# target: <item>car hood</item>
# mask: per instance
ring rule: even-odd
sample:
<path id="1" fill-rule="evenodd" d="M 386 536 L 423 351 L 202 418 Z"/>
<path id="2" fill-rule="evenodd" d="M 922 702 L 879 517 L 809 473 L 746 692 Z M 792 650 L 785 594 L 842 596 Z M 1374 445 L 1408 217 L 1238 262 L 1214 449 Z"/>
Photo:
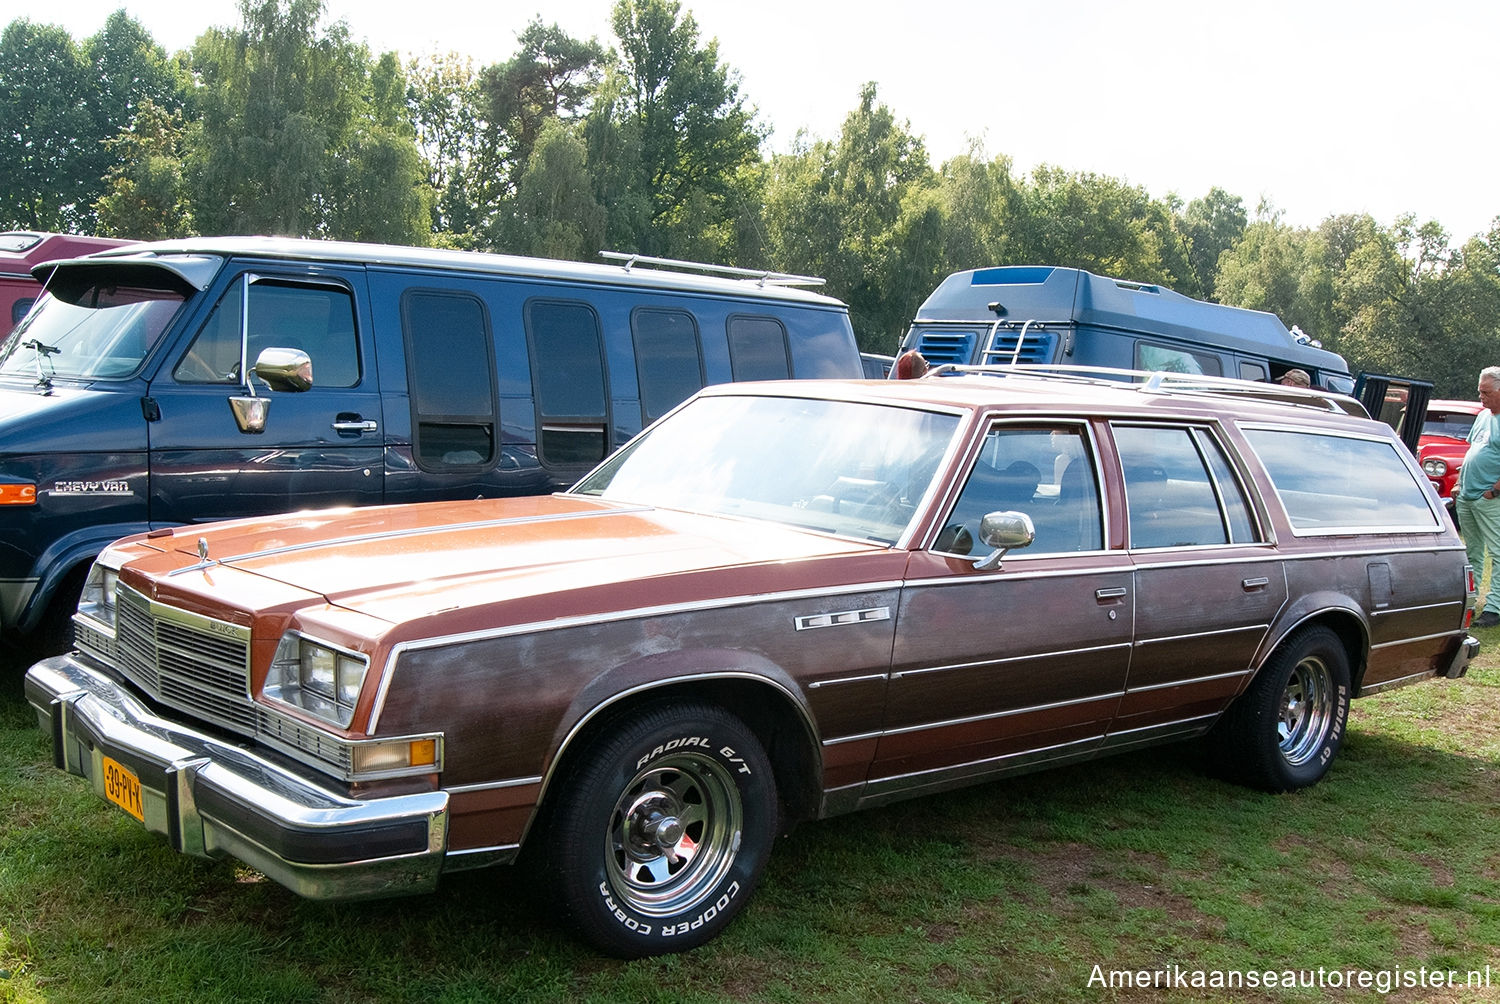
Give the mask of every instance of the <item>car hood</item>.
<path id="1" fill-rule="evenodd" d="M 825 585 L 840 576 L 831 562 L 812 561 L 822 572 L 789 573 L 786 563 L 852 554 L 900 555 L 884 545 L 848 540 L 763 522 L 693 514 L 573 496 L 553 496 L 311 512 L 174 530 L 132 540 L 153 552 L 130 560 L 128 575 L 151 575 L 162 599 L 179 590 L 241 608 L 263 602 L 254 597 L 311 596 L 394 624 L 440 617 L 446 630 L 463 630 L 466 615 L 493 627 L 499 622 L 595 615 L 618 609 Z M 260 580 L 238 586 L 228 576 L 231 570 Z"/>

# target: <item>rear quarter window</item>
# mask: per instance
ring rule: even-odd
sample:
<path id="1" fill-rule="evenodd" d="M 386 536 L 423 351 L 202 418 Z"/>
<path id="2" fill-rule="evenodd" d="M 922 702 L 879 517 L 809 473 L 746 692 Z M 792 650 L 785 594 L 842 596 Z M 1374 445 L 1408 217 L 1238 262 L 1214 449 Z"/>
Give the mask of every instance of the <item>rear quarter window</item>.
<path id="1" fill-rule="evenodd" d="M 1244 428 L 1244 433 L 1271 479 L 1294 530 L 1299 534 L 1366 532 L 1434 532 L 1441 527 L 1426 494 L 1394 440 L 1300 430 Z"/>

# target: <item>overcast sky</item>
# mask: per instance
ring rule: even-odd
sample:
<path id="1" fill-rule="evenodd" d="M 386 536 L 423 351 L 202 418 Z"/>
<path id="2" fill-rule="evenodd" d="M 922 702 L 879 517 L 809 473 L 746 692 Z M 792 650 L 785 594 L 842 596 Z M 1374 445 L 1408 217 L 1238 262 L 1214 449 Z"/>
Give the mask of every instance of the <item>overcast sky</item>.
<path id="1" fill-rule="evenodd" d="M 1490 0 L 1239 0 L 1140 0 L 1130 3 L 1101 0 L 860 0 L 683 0 L 705 39 L 718 38 L 721 59 L 740 74 L 742 94 L 773 130 L 771 150 L 786 151 L 799 130 L 834 139 L 865 81 L 877 82 L 880 100 L 926 142 L 934 167 L 978 140 L 987 156 L 1005 154 L 1023 173 L 1042 163 L 1121 178 L 1159 198 L 1174 192 L 1187 202 L 1218 186 L 1242 197 L 1250 212 L 1267 199 L 1290 224 L 1312 226 L 1330 214 L 1369 212 L 1384 226 L 1406 211 L 1442 223 L 1457 243 L 1487 230 L 1500 210 L 1500 4 Z M 608 22 L 613 0 L 324 0 L 329 21 L 341 19 L 376 52 L 462 52 L 481 67 L 513 56 L 518 32 L 538 13 L 576 36 L 616 43 Z M 0 0 L 0 21 L 21 17 L 65 26 L 80 41 L 99 30 L 110 12 L 123 6 L 169 50 L 185 49 L 206 28 L 240 23 L 236 0 Z"/>

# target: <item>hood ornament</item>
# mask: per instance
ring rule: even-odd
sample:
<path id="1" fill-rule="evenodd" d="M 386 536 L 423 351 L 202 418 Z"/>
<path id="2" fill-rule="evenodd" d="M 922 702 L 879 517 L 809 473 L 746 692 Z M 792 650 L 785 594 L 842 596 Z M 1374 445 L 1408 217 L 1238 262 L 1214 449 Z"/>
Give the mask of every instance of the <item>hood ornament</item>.
<path id="1" fill-rule="evenodd" d="M 206 538 L 200 537 L 197 542 L 197 551 L 201 562 L 209 563 L 209 548 Z"/>

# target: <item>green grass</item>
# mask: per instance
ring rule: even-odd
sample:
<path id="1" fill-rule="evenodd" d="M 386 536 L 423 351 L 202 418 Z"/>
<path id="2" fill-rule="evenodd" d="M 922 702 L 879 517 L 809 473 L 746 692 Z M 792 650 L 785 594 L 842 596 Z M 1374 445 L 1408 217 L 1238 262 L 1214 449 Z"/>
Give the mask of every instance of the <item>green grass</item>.
<path id="1" fill-rule="evenodd" d="M 779 843 L 757 896 L 722 938 L 689 955 L 625 963 L 596 956 L 569 938 L 508 870 L 458 875 L 432 896 L 354 905 L 305 902 L 231 861 L 211 863 L 181 857 L 50 764 L 49 745 L 21 697 L 17 669 L 0 667 L 0 1001 L 363 1001 L 836 1002 L 1127 1001 L 1500 1000 L 1500 658 L 1490 651 L 1463 680 L 1434 682 L 1355 702 L 1344 750 L 1325 782 L 1295 795 L 1271 796 L 1236 788 L 1205 775 L 1194 745 L 1171 747 L 983 786 L 805 826 Z M 1435 969 L 1460 971 L 1457 990 L 1192 989 L 1112 989 L 1089 984 L 1095 965 L 1103 970 L 1276 971 Z M 1488 966 L 1497 987 L 1465 989 L 1464 973 Z M 1500 650 L 1500 630 L 1480 632 L 1491 650 Z"/>

